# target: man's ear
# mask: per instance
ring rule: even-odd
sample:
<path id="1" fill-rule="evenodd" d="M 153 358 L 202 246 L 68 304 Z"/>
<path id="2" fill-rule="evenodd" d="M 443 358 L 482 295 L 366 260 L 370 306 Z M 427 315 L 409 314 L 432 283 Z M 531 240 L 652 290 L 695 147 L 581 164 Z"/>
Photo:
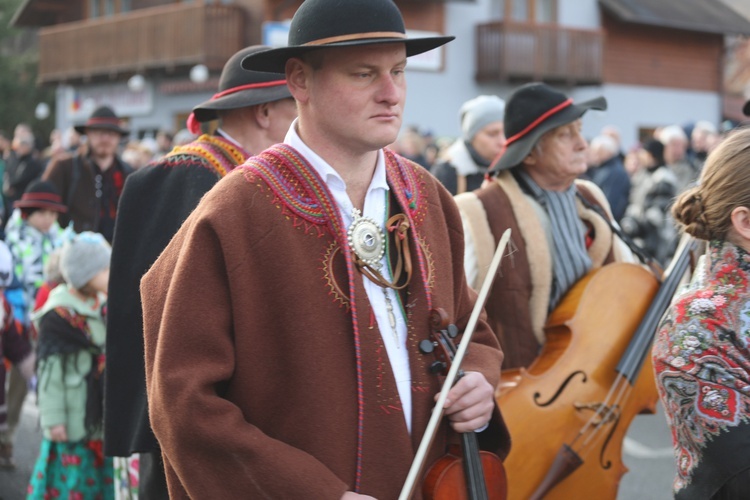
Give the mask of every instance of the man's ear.
<path id="1" fill-rule="evenodd" d="M 253 116 L 259 127 L 263 129 L 269 129 L 271 120 L 270 117 L 270 111 L 271 103 L 262 103 L 253 107 Z"/>
<path id="2" fill-rule="evenodd" d="M 285 71 L 288 86 L 292 95 L 298 102 L 303 103 L 307 101 L 308 93 L 308 78 L 311 73 L 311 68 L 299 58 L 291 58 L 286 63 Z"/>
<path id="3" fill-rule="evenodd" d="M 525 165 L 536 165 L 536 164 L 538 160 L 537 159 L 536 148 L 532 148 L 532 149 L 526 157 L 522 160 L 522 164 Z"/>
<path id="4" fill-rule="evenodd" d="M 750 210 L 746 207 L 736 207 L 731 214 L 732 225 L 737 233 L 745 239 L 750 241 Z"/>

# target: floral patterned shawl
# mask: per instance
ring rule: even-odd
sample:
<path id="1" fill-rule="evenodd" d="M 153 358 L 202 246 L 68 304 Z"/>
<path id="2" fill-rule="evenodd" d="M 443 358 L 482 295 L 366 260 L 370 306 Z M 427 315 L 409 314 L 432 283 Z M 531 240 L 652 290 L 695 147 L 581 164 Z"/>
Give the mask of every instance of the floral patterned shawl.
<path id="1" fill-rule="evenodd" d="M 672 433 L 677 469 L 674 490 L 676 499 L 708 499 L 719 490 L 724 483 L 740 472 L 750 468 L 750 367 L 750 253 L 728 242 L 715 241 L 710 243 L 705 271 L 696 284 L 676 298 L 660 324 L 653 352 L 657 384 Z"/>

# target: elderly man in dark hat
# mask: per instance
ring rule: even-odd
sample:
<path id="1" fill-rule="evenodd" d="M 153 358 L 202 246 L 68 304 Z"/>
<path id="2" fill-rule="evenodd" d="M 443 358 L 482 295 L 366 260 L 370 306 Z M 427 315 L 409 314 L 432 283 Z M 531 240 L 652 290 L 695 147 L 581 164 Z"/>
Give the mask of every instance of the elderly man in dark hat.
<path id="1" fill-rule="evenodd" d="M 199 201 L 220 179 L 251 155 L 282 141 L 291 122 L 296 116 L 296 108 L 283 74 L 245 71 L 241 67 L 242 58 L 269 47 L 254 46 L 240 50 L 227 61 L 221 75 L 218 92 L 209 100 L 196 106 L 188 120 L 189 127 L 197 133 L 200 123 L 220 119 L 219 127 L 214 135 L 202 135 L 189 144 L 177 147 L 165 157 L 137 172 L 128 179 L 121 200 L 114 240 L 109 288 L 109 309 L 107 329 L 108 366 L 106 375 L 105 424 L 105 451 L 107 455 L 125 457 L 140 451 L 140 492 L 148 499 L 168 498 L 158 444 L 150 428 L 145 390 L 142 314 L 138 289 L 140 280 Z"/>
<path id="2" fill-rule="evenodd" d="M 130 131 L 122 127 L 119 119 L 111 107 L 103 106 L 95 109 L 85 124 L 76 126 L 74 130 L 87 136 L 88 152 L 85 156 L 77 154 L 53 160 L 48 166 L 42 178 L 51 182 L 61 194 L 69 212 L 61 215 L 59 221 L 61 226 L 66 227 L 70 223 L 75 232 L 89 231 L 100 232 L 110 243 L 113 239 L 115 220 L 119 201 L 126 178 L 133 172 L 132 168 L 118 156 L 117 151 L 120 142 Z"/>
<path id="3" fill-rule="evenodd" d="M 581 133 L 581 117 L 589 109 L 606 109 L 606 101 L 602 97 L 577 104 L 560 92 L 542 83 L 529 83 L 515 90 L 508 99 L 505 113 L 506 149 L 491 168 L 492 182 L 476 191 L 455 197 L 465 224 L 467 277 L 474 286 L 481 282 L 495 243 L 505 229 L 512 228 L 512 241 L 519 250 L 501 266 L 502 279 L 496 282 L 486 305 L 489 321 L 499 339 L 505 355 L 503 368 L 526 367 L 535 359 L 544 340 L 543 327 L 549 314 L 568 290 L 591 269 L 616 260 L 631 259 L 630 252 L 613 232 L 608 221 L 612 216 L 602 191 L 591 182 L 576 180 L 586 170 L 587 144 Z"/>
<path id="4" fill-rule="evenodd" d="M 439 378 L 428 370 L 434 354 L 420 352 L 418 345 L 430 337 L 430 310 L 442 307 L 459 328 L 465 327 L 477 296 L 466 285 L 462 264 L 461 220 L 451 196 L 427 170 L 383 148 L 396 139 L 403 119 L 406 58 L 448 43 L 450 37 L 408 39 L 400 12 L 391 0 L 306 0 L 292 18 L 288 46 L 250 55 L 242 63 L 246 69 L 284 72 L 300 113 L 282 143 L 250 159 L 215 186 L 203 199 L 141 282 L 146 346 L 146 374 L 151 423 L 162 448 L 170 491 L 173 498 L 397 498 L 441 387 Z M 448 392 L 447 416 L 427 457 L 428 465 L 444 453 L 450 423 L 457 432 L 478 432 L 480 443 L 504 456 L 509 439 L 493 398 L 502 358 L 495 336 L 480 319 L 463 365 L 466 375 Z"/>

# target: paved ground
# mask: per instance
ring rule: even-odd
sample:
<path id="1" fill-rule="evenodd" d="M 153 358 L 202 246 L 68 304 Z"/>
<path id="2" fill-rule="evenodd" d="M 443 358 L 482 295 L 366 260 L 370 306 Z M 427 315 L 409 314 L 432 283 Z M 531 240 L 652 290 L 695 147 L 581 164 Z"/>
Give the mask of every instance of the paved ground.
<path id="1" fill-rule="evenodd" d="M 15 437 L 15 448 L 14 453 L 17 464 L 17 468 L 13 471 L 0 470 L 0 500 L 17 500 L 24 499 L 27 485 L 39 450 L 41 439 L 41 433 L 38 426 L 38 411 L 35 404 L 35 397 L 32 393 L 27 396 L 22 418 L 22 422 Z"/>
<path id="2" fill-rule="evenodd" d="M 618 500 L 667 500 L 671 498 L 671 485 L 674 475 L 674 466 L 669 433 L 663 413 L 655 415 L 645 415 L 637 417 L 632 424 L 624 445 L 624 461 L 630 470 L 622 479 Z M 41 436 L 38 426 L 38 414 L 33 397 L 29 396 L 26 401 L 22 425 L 16 437 L 16 460 L 19 466 L 12 472 L 0 470 L 0 500 L 20 500 L 24 498 L 27 484 L 38 452 Z"/>

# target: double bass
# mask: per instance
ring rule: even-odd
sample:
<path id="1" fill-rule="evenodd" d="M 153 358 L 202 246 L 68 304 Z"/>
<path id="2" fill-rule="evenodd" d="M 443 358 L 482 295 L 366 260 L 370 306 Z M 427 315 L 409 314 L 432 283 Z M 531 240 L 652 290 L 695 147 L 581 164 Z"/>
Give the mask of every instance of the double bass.
<path id="1" fill-rule="evenodd" d="M 650 356 L 651 343 L 658 324 L 688 266 L 695 243 L 689 239 L 684 239 L 661 284 L 654 275 L 639 265 L 623 263 L 609 264 L 591 272 L 575 285 L 551 314 L 545 327 L 546 342 L 539 356 L 528 368 L 505 372 L 497 394 L 497 400 L 513 439 L 513 447 L 504 464 L 508 478 L 510 499 L 616 498 L 619 481 L 627 470 L 621 459 L 622 441 L 633 418 L 640 413 L 654 413 L 658 398 Z"/>

